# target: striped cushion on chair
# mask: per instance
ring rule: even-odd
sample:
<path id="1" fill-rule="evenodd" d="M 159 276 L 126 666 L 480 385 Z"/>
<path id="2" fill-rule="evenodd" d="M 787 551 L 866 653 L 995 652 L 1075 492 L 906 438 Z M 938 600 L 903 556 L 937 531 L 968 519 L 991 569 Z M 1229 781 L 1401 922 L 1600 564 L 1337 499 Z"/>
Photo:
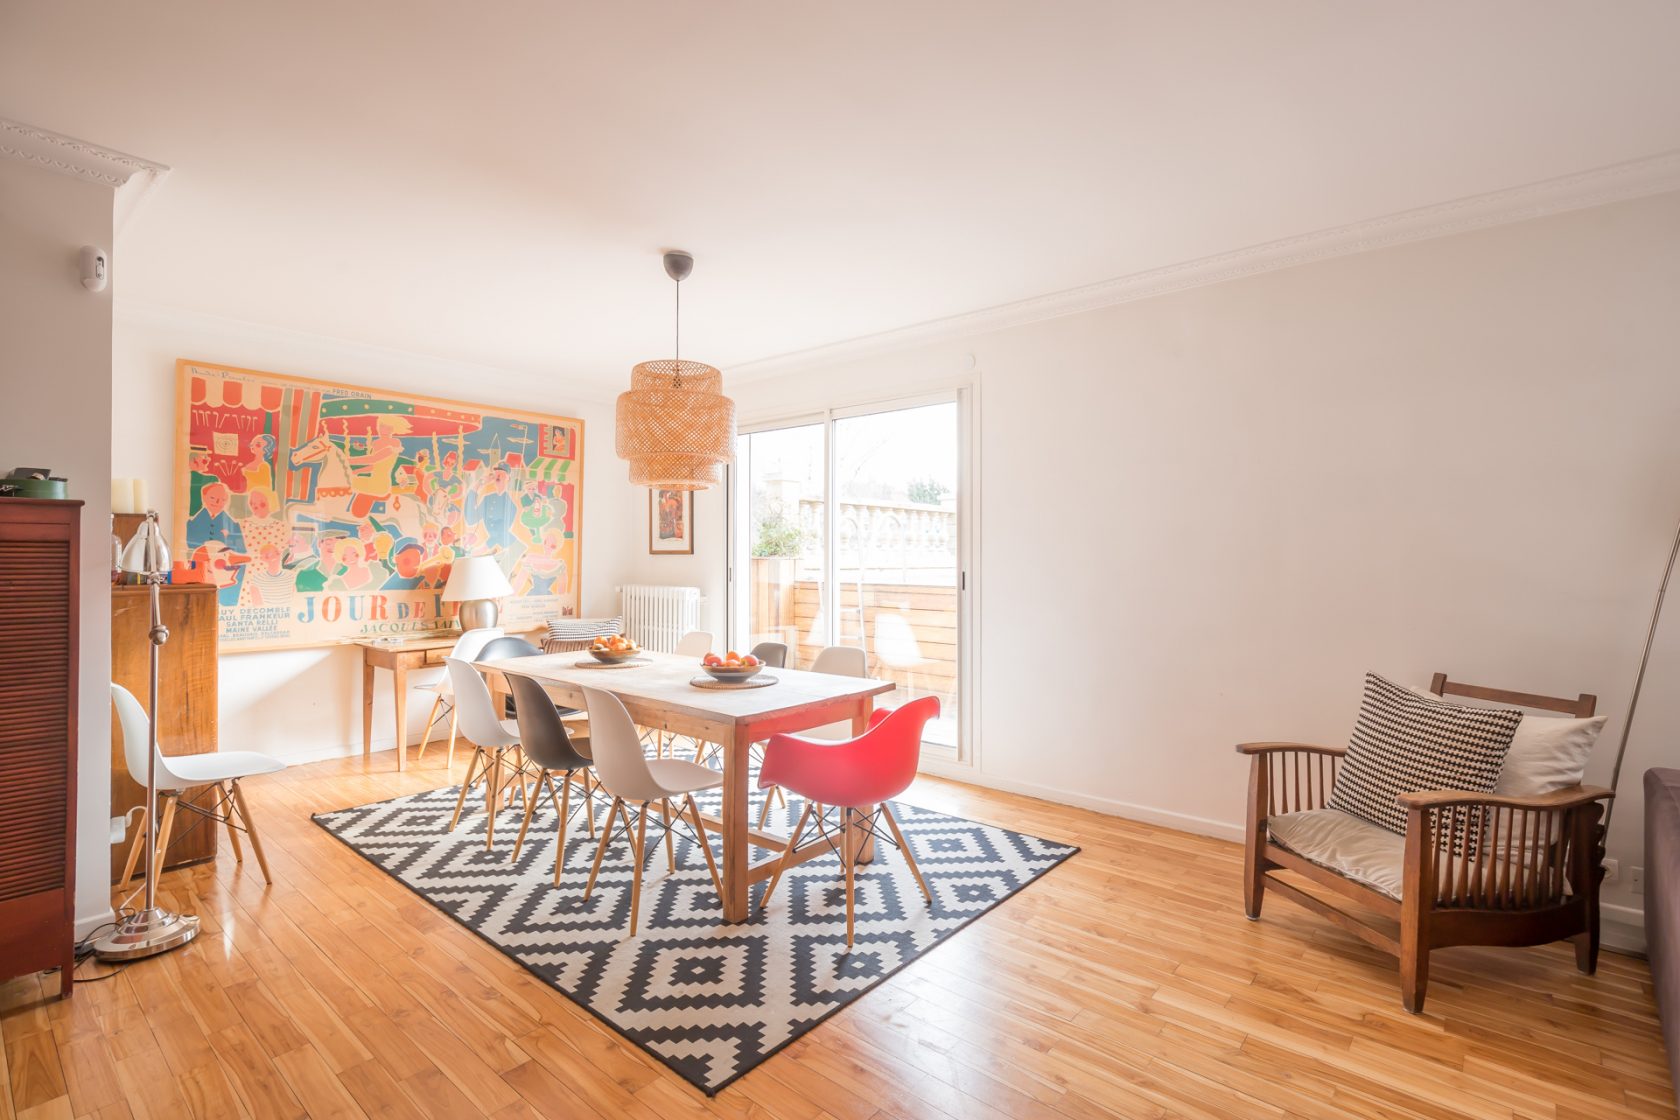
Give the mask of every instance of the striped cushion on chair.
<path id="1" fill-rule="evenodd" d="M 623 617 L 585 619 L 579 618 L 562 618 L 549 621 L 543 648 L 544 653 L 572 652 L 587 649 L 595 638 L 613 636 L 623 632 Z"/>

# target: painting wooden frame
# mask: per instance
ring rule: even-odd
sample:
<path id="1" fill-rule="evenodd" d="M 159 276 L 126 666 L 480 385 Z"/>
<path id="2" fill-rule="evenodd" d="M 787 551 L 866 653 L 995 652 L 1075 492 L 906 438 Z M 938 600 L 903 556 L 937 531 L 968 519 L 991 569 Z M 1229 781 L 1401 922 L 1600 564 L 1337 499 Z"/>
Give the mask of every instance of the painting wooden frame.
<path id="1" fill-rule="evenodd" d="M 182 359 L 176 365 L 177 413 L 173 515 L 174 579 L 217 583 L 222 652 L 319 646 L 372 638 L 396 638 L 455 628 L 455 605 L 441 599 L 452 560 L 467 555 L 496 554 L 515 592 L 502 602 L 501 623 L 509 632 L 534 628 L 553 618 L 576 616 L 581 600 L 582 516 L 584 425 L 582 420 Z"/>
<path id="2" fill-rule="evenodd" d="M 693 491 L 658 488 L 650 488 L 648 492 L 649 508 L 648 552 L 653 555 L 691 555 L 694 551 L 694 514 Z"/>

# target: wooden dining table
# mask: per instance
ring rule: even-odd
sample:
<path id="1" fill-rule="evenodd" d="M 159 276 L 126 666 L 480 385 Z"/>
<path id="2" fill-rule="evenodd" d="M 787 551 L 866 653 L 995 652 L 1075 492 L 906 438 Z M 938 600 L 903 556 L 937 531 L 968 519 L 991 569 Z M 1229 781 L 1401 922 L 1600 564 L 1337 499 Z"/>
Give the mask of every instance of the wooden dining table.
<path id="1" fill-rule="evenodd" d="M 750 885 L 769 878 L 787 848 L 789 838 L 753 827 L 749 805 L 749 746 L 781 732 L 797 732 L 849 719 L 854 735 L 866 730 L 876 696 L 895 690 L 891 681 L 816 673 L 793 669 L 766 669 L 776 683 L 757 688 L 715 689 L 696 687 L 691 680 L 705 676 L 695 658 L 648 652 L 635 662 L 621 667 L 595 667 L 587 652 L 570 652 L 477 663 L 496 692 L 507 691 L 499 675 L 512 672 L 537 680 L 557 702 L 584 709 L 584 686 L 615 694 L 637 725 L 721 745 L 723 783 L 721 817 L 704 817 L 722 836 L 721 878 L 725 921 L 740 922 L 748 918 Z M 830 851 L 827 841 L 817 840 L 799 846 L 793 862 L 804 862 Z M 872 848 L 867 829 L 856 829 L 846 842 L 857 846 L 858 858 L 867 862 Z M 770 853 L 754 860 L 753 848 Z"/>

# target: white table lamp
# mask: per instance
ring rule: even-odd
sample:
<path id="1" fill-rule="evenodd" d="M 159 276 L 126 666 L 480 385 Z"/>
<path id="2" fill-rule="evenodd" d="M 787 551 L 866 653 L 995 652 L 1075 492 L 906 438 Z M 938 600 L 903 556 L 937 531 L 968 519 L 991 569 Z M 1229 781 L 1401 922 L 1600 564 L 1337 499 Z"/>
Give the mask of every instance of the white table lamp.
<path id="1" fill-rule="evenodd" d="M 455 559 L 441 597 L 443 601 L 461 603 L 458 615 L 462 630 L 496 626 L 499 611 L 496 599 L 513 594 L 513 590 L 495 556 L 484 555 Z"/>

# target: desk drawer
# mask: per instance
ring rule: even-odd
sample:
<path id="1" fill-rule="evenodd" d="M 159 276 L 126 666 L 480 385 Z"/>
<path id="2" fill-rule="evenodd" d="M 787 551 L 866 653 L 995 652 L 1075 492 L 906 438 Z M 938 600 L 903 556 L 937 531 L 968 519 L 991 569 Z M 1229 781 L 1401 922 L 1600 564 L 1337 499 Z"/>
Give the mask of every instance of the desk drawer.
<path id="1" fill-rule="evenodd" d="M 425 650 L 422 664 L 428 666 L 443 665 L 452 652 L 452 647 L 437 647 L 439 648 Z"/>

